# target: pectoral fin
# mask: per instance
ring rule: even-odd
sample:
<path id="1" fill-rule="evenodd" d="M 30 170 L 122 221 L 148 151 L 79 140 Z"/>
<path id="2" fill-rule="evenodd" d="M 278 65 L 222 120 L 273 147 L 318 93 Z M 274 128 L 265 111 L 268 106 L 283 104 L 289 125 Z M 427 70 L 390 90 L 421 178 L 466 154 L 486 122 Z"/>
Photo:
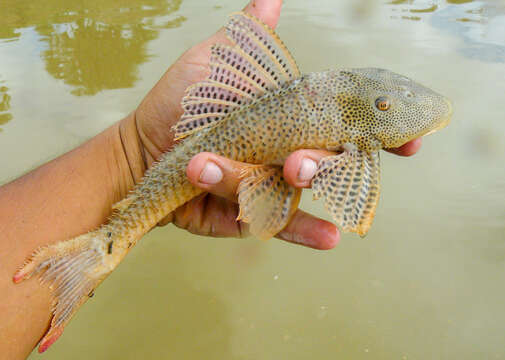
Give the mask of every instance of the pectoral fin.
<path id="1" fill-rule="evenodd" d="M 238 219 L 250 224 L 250 233 L 261 239 L 268 239 L 278 233 L 286 226 L 296 210 L 300 199 L 301 189 L 297 189 L 287 184 L 282 175 L 282 168 L 278 166 L 251 165 L 243 175 L 243 179 L 238 188 L 238 196 L 240 211 Z"/>
<path id="2" fill-rule="evenodd" d="M 367 233 L 373 220 L 380 193 L 380 164 L 378 152 L 369 153 L 358 150 L 351 150 L 338 155 L 326 157 L 320 161 L 318 169 L 312 183 L 312 187 L 314 194 L 314 199 L 324 198 L 326 208 L 343 231 L 355 232 L 362 236 Z"/>

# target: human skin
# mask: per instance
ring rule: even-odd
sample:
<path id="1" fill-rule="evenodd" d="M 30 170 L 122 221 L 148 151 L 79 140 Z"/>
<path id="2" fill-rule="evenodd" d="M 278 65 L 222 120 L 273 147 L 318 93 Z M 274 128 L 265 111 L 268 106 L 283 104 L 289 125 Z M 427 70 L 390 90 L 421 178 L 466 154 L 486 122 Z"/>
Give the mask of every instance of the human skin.
<path id="1" fill-rule="evenodd" d="M 26 258 L 35 248 L 71 238 L 94 229 L 106 220 L 113 204 L 122 199 L 141 177 L 147 168 L 165 151 L 169 151 L 174 144 L 172 126 L 183 113 L 179 103 L 187 86 L 206 78 L 209 70 L 210 46 L 217 42 L 227 42 L 221 30 L 208 39 L 188 50 L 172 65 L 144 99 L 136 110 L 128 116 L 75 149 L 0 188 L 0 292 L 2 299 L 0 306 L 0 359 L 23 359 L 30 353 L 49 326 L 51 315 L 51 297 L 47 286 L 42 286 L 34 279 L 14 286 L 12 276 Z M 172 223 L 194 233 L 211 236 L 247 237 L 247 226 L 235 220 L 238 209 L 236 202 L 236 189 L 240 180 L 238 176 L 244 164 L 209 153 L 200 153 L 188 163 L 187 174 L 190 182 L 210 192 L 196 198 L 167 216 L 160 224 Z M 299 210 L 288 225 L 277 237 L 289 241 L 317 249 L 332 249 L 339 240 L 339 231 L 332 223 L 319 219 Z M 315 163 L 330 153 L 324 151 L 300 150 L 290 155 L 284 165 L 284 176 L 289 183 L 297 187 L 309 187 Z M 281 0 L 257 0 L 246 6 L 246 10 L 274 28 L 280 14 Z M 409 157 L 419 149 L 421 141 L 417 139 L 391 152 Z M 210 162 L 210 171 L 203 171 Z"/>

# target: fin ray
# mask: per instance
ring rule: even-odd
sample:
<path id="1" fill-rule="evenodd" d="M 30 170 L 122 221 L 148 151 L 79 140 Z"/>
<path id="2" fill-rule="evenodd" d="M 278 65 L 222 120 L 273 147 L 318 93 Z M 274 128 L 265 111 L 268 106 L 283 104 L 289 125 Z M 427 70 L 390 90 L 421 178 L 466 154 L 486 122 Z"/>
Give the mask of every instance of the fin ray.
<path id="1" fill-rule="evenodd" d="M 231 14 L 226 27 L 226 36 L 233 42 L 232 46 L 217 44 L 213 46 L 209 65 L 211 72 L 206 80 L 188 87 L 182 102 L 184 113 L 179 122 L 174 125 L 175 139 L 181 139 L 202 129 L 216 125 L 239 106 L 245 105 L 250 103 L 267 92 L 283 87 L 287 83 L 299 77 L 300 73 L 292 56 L 273 30 L 256 18 L 243 12 Z"/>
<path id="2" fill-rule="evenodd" d="M 265 68 L 257 58 L 257 54 L 252 55 L 236 44 L 234 47 L 223 45 L 218 45 L 213 48 L 215 56 L 215 60 L 221 64 L 228 64 L 238 70 L 249 79 L 261 84 L 264 89 L 274 89 L 279 87 L 280 83 L 273 77 L 268 68 Z"/>
<path id="3" fill-rule="evenodd" d="M 252 15 L 242 12 L 237 12 L 230 15 L 230 20 L 227 26 L 227 34 L 233 41 L 238 43 L 242 47 L 246 49 L 251 45 L 255 44 L 262 49 L 255 49 L 256 52 L 264 54 L 271 59 L 271 64 L 273 69 L 282 74 L 286 74 L 288 78 L 284 80 L 293 80 L 297 78 L 301 75 L 294 59 L 282 41 L 274 31 L 260 20 Z M 239 29 L 242 37 L 233 32 Z"/>
<path id="4" fill-rule="evenodd" d="M 351 152 L 347 151 L 341 154 L 327 157 L 322 159 L 312 183 L 315 198 L 324 197 L 325 206 L 335 220 L 341 227 L 343 231 L 355 232 L 362 236 L 367 233 L 371 225 L 379 199 L 380 189 L 379 181 L 380 175 L 379 152 L 368 153 L 357 149 Z"/>
<path id="5" fill-rule="evenodd" d="M 17 271 L 13 278 L 16 283 L 29 278 L 34 275 L 38 275 L 41 282 L 49 284 L 53 298 L 52 310 L 53 316 L 50 327 L 39 344 L 39 352 L 45 351 L 63 332 L 64 327 L 79 308 L 88 299 L 88 295 L 97 287 L 110 271 L 103 263 L 103 249 L 97 246 L 97 240 L 102 234 L 98 232 L 92 232 L 75 238 L 38 249 L 22 268 Z"/>
<path id="6" fill-rule="evenodd" d="M 268 239 L 278 233 L 286 226 L 298 207 L 301 193 L 301 189 L 297 189 L 291 186 L 283 179 L 281 166 L 251 165 L 243 175 L 243 179 L 239 185 L 238 190 L 238 196 L 240 208 L 240 212 L 237 220 L 242 220 L 250 225 L 250 233 L 261 239 Z"/>

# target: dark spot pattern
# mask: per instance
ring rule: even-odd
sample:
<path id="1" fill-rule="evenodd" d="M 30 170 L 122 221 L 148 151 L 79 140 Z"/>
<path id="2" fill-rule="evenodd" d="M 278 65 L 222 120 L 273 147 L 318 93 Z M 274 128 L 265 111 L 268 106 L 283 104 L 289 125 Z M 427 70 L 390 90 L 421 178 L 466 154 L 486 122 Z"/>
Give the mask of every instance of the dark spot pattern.
<path id="1" fill-rule="evenodd" d="M 325 206 L 337 223 L 341 226 L 343 231 L 354 231 L 364 236 L 371 224 L 379 197 L 380 188 L 379 183 L 379 152 L 369 153 L 358 150 L 328 157 L 321 160 L 312 184 L 315 199 L 323 197 L 325 202 Z M 337 179 L 329 173 L 332 168 L 345 175 Z"/>

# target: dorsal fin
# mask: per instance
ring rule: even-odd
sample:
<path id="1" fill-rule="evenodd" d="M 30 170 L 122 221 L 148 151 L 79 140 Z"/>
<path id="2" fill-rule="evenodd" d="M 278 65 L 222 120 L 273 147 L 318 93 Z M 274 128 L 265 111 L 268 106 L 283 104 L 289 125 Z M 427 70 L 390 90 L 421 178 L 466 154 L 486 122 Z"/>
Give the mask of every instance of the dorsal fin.
<path id="1" fill-rule="evenodd" d="M 257 55 L 262 61 L 264 67 L 270 69 L 271 75 L 277 77 L 281 83 L 292 80 L 300 77 L 300 72 L 295 61 L 289 51 L 278 36 L 272 29 L 255 17 L 249 14 L 242 12 L 232 13 L 226 29 L 226 35 L 244 51 L 250 55 Z"/>
<path id="2" fill-rule="evenodd" d="M 210 75 L 206 80 L 188 87 L 181 103 L 184 113 L 179 122 L 174 126 L 176 139 L 180 139 L 202 129 L 216 124 L 229 113 L 241 106 L 250 103 L 268 91 L 282 87 L 287 83 L 299 77 L 300 73 L 296 64 L 290 53 L 273 30 L 251 15 L 241 12 L 231 15 L 226 27 L 226 34 L 233 44 L 232 46 L 217 44 L 212 47 L 212 53 L 210 61 Z"/>

